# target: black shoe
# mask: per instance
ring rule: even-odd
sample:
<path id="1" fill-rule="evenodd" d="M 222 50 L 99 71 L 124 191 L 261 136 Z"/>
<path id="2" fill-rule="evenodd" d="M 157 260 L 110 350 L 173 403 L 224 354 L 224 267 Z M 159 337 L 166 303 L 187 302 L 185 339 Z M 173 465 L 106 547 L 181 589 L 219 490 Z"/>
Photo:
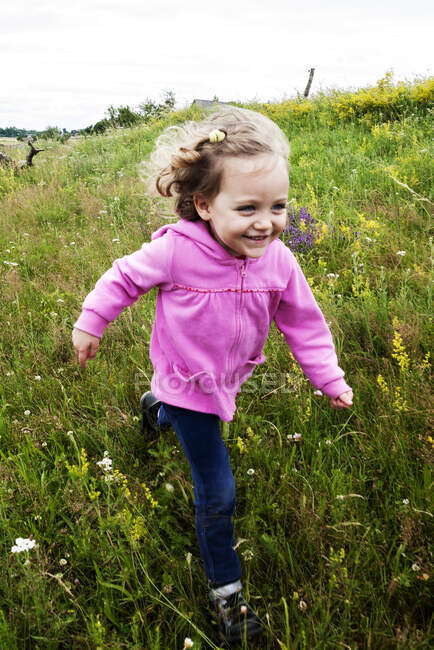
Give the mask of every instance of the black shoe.
<path id="1" fill-rule="evenodd" d="M 246 601 L 242 589 L 226 597 L 220 597 L 217 589 L 209 591 L 209 597 L 214 606 L 218 616 L 220 631 L 222 638 L 229 643 L 241 641 L 245 638 L 250 639 L 257 636 L 263 632 L 263 628 L 257 616 L 250 606 Z"/>
<path id="2" fill-rule="evenodd" d="M 145 429 L 157 432 L 158 430 L 157 422 L 158 418 L 158 414 L 161 403 L 149 390 L 140 397 L 140 408 L 142 415 L 140 430 L 141 434 L 145 435 Z"/>

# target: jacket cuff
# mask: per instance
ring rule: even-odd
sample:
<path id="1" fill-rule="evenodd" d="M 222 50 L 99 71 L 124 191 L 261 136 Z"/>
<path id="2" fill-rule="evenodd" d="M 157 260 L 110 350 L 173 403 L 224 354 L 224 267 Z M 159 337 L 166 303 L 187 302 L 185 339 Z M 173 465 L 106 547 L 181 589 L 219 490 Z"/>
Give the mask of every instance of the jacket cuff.
<path id="1" fill-rule="evenodd" d="M 74 323 L 73 327 L 81 330 L 96 337 L 101 338 L 103 334 L 104 328 L 108 325 L 108 321 L 107 321 L 94 311 L 90 310 L 84 309 L 81 314 L 77 321 Z"/>
<path id="2" fill-rule="evenodd" d="M 319 388 L 323 393 L 334 399 L 336 399 L 343 393 L 347 391 L 352 390 L 348 385 L 343 378 L 339 378 L 330 382 L 326 384 L 322 387 Z"/>

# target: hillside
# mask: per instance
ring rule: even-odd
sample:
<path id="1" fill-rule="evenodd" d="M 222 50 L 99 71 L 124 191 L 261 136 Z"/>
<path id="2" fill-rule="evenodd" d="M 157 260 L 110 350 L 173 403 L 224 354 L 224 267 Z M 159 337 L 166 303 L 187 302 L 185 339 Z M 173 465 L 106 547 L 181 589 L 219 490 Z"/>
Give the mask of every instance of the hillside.
<path id="1" fill-rule="evenodd" d="M 433 79 L 394 85 L 387 76 L 377 86 L 349 93 L 328 93 L 304 100 L 249 106 L 273 117 L 291 140 L 289 197 L 294 230 L 284 240 L 293 248 L 333 333 L 341 366 L 355 394 L 353 408 L 334 412 L 301 372 L 276 328 L 272 328 L 265 351 L 267 359 L 243 388 L 234 421 L 222 427 L 237 485 L 236 534 L 247 591 L 269 632 L 259 647 L 280 649 L 349 648 L 432 648 L 432 468 L 433 452 L 431 374 L 432 322 L 432 241 Z M 194 531 L 193 489 L 188 466 L 173 431 L 145 441 L 139 436 L 138 401 L 153 372 L 147 353 L 155 303 L 154 290 L 124 312 L 105 333 L 97 358 L 84 371 L 77 365 L 71 342 L 71 330 L 85 296 L 113 260 L 138 249 L 172 213 L 170 204 L 146 196 L 138 170 L 161 130 L 169 124 L 202 117 L 198 108 L 175 112 L 150 123 L 60 143 L 49 140 L 32 168 L 18 172 L 0 168 L 1 326 L 0 353 L 0 491 L 1 503 L 0 536 L 5 560 L 0 569 L 0 647 L 11 648 L 112 648 L 182 649 L 185 637 L 193 639 L 195 648 L 218 648 L 218 637 L 206 611 L 207 593 Z M 10 551 L 18 537 L 34 539 L 35 547 L 19 553 Z M 26 156 L 25 143 L 7 148 L 16 161 Z M 98 463 L 107 454 L 114 464 L 110 480 Z"/>

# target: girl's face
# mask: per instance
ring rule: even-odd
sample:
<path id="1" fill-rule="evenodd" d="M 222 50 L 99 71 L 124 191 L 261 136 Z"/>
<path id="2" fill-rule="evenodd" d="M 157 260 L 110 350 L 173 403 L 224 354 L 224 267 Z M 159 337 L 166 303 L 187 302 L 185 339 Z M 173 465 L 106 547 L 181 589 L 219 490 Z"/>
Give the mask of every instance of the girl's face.
<path id="1" fill-rule="evenodd" d="M 194 196 L 195 207 L 201 218 L 209 223 L 211 232 L 216 240 L 231 254 L 238 257 L 260 258 L 265 252 L 268 245 L 280 235 L 286 224 L 287 218 L 286 206 L 289 188 L 287 165 L 283 157 L 273 154 L 262 154 L 255 156 L 233 157 L 225 159 L 220 190 L 217 196 L 211 200 L 198 194 Z"/>

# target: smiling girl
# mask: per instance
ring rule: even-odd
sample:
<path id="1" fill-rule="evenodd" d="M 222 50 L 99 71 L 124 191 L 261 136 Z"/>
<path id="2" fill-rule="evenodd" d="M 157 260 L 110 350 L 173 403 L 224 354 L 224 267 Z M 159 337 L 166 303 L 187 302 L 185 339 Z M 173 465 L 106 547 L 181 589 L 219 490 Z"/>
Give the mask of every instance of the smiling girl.
<path id="1" fill-rule="evenodd" d="M 150 390 L 140 400 L 144 419 L 154 431 L 172 426 L 190 463 L 194 489 L 197 539 L 209 585 L 209 597 L 219 618 L 222 636 L 230 642 L 261 633 L 261 622 L 244 597 L 240 561 L 234 545 L 235 484 L 226 447 L 220 433 L 220 420 L 231 421 L 235 411 L 235 397 L 256 366 L 266 361 L 262 352 L 272 320 L 277 324 L 298 363 L 315 388 L 329 396 L 331 408 L 340 409 L 352 406 L 352 392 L 338 363 L 330 331 L 294 255 L 279 238 L 287 219 L 289 145 L 280 128 L 260 113 L 230 107 L 201 121 L 167 129 L 159 138 L 149 164 L 149 182 L 162 196 L 175 198 L 175 211 L 180 221 L 163 226 L 138 251 L 115 261 L 85 300 L 72 336 L 78 361 L 84 369 L 88 358 L 94 359 L 105 327 L 126 307 L 157 285 L 156 316 L 151 338 L 150 355 L 154 369 Z"/>

